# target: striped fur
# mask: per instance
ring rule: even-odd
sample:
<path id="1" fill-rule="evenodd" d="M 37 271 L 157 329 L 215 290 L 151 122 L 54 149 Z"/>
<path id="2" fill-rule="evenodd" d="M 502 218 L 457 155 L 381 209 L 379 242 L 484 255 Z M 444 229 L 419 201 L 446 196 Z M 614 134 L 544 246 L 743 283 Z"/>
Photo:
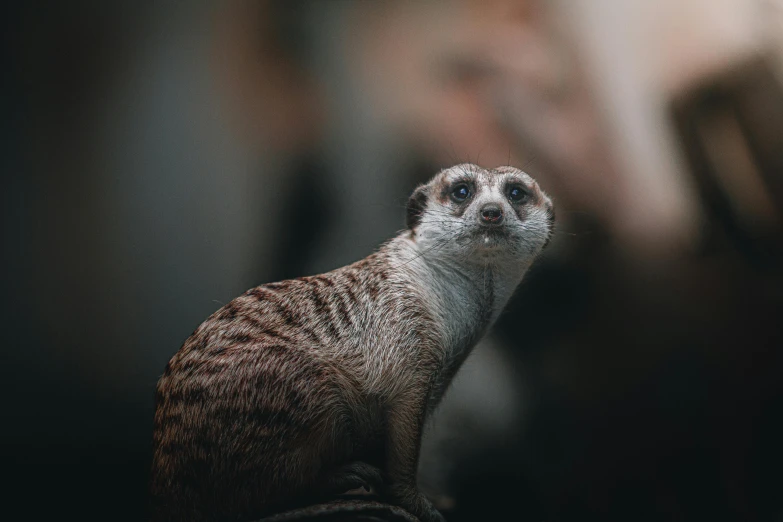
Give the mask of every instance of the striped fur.
<path id="1" fill-rule="evenodd" d="M 249 290 L 213 314 L 189 338 L 167 366 L 157 388 L 152 479 L 153 519 L 157 521 L 202 521 L 247 520 L 294 505 L 320 500 L 365 484 L 373 485 L 387 500 L 397 503 L 426 522 L 443 519 L 417 489 L 415 480 L 422 427 L 426 417 L 437 404 L 459 366 L 498 315 L 533 260 L 550 238 L 554 217 L 551 201 L 528 175 L 508 166 L 490 171 L 465 163 L 440 172 L 410 198 L 407 229 L 366 259 L 325 274 L 263 285 Z M 501 230 L 488 231 L 478 223 L 478 211 L 487 201 L 501 205 L 506 218 Z M 461 204 L 449 197 L 456 182 L 470 184 L 472 196 Z M 505 194 L 510 183 L 524 186 L 528 197 L 523 203 L 513 204 Z"/>

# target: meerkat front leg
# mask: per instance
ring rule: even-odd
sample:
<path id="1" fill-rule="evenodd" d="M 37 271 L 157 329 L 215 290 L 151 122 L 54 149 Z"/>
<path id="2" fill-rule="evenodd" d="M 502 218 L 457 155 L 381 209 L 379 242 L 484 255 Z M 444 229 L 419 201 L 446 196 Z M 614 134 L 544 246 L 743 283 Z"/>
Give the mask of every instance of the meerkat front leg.
<path id="1" fill-rule="evenodd" d="M 416 480 L 426 401 L 424 397 L 408 394 L 397 401 L 388 412 L 387 469 L 388 480 L 385 490 L 386 495 L 401 506 L 419 518 L 423 522 L 445 522 L 443 516 L 420 491 L 417 486 Z"/>

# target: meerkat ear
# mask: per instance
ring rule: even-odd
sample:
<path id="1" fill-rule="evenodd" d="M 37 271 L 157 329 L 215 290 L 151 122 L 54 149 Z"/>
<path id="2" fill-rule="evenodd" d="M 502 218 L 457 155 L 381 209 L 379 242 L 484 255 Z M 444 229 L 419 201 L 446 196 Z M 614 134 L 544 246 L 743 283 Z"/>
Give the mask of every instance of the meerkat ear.
<path id="1" fill-rule="evenodd" d="M 414 229 L 421 221 L 421 217 L 427 204 L 428 196 L 428 185 L 422 185 L 416 189 L 409 199 L 407 205 L 407 211 L 406 224 L 409 229 Z"/>

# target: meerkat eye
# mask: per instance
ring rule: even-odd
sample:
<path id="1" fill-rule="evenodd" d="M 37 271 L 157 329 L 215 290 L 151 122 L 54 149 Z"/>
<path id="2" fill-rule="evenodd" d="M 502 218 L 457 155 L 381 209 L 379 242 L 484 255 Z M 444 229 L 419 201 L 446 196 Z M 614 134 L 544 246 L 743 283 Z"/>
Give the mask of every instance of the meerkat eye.
<path id="1" fill-rule="evenodd" d="M 529 195 L 527 191 L 523 188 L 519 186 L 514 185 L 509 187 L 507 191 L 507 195 L 508 199 L 512 202 L 517 203 L 521 202 L 527 199 Z"/>
<path id="2" fill-rule="evenodd" d="M 454 201 L 459 202 L 464 202 L 470 195 L 470 191 L 469 187 L 465 184 L 457 184 L 452 190 L 451 196 Z"/>

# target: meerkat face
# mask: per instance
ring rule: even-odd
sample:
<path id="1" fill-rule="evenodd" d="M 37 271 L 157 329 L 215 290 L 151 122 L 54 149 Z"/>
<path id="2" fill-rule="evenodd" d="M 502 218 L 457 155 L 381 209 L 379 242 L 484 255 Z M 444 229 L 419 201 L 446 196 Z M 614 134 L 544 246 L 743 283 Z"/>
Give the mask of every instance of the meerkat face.
<path id="1" fill-rule="evenodd" d="M 488 170 L 472 164 L 462 164 L 441 171 L 427 184 L 419 187 L 410 198 L 408 205 L 407 223 L 412 239 L 424 248 L 446 255 L 474 258 L 478 261 L 497 260 L 530 260 L 548 244 L 554 228 L 554 208 L 550 199 L 530 176 L 517 168 L 506 166 Z"/>

